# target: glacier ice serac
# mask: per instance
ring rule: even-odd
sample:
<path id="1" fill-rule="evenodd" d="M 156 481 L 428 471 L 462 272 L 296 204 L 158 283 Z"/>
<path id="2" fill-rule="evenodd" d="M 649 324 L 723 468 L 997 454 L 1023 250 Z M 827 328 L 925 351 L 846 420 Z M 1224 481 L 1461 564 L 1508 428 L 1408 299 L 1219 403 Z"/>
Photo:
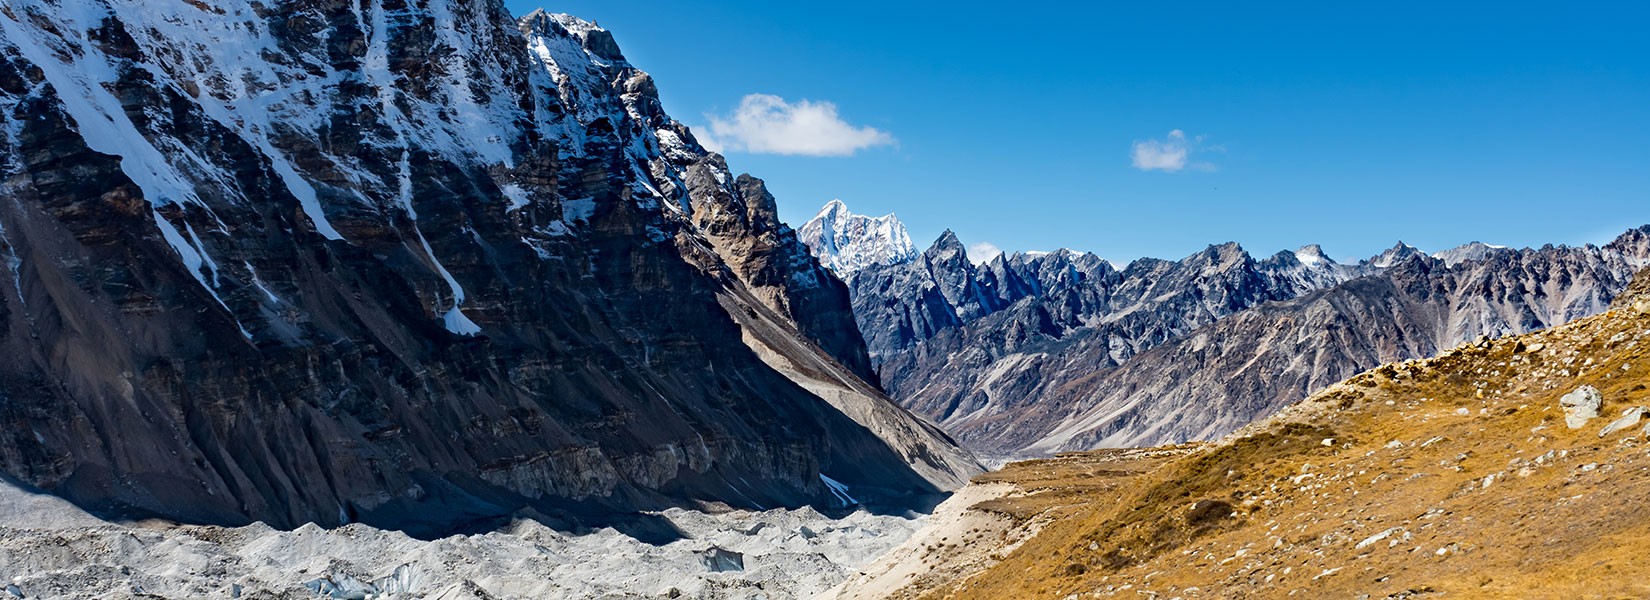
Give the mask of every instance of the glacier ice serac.
<path id="1" fill-rule="evenodd" d="M 916 259 L 918 252 L 902 223 L 892 214 L 874 218 L 852 213 L 842 200 L 831 200 L 821 211 L 797 231 L 801 239 L 824 266 L 843 276 L 868 267 L 902 264 Z"/>

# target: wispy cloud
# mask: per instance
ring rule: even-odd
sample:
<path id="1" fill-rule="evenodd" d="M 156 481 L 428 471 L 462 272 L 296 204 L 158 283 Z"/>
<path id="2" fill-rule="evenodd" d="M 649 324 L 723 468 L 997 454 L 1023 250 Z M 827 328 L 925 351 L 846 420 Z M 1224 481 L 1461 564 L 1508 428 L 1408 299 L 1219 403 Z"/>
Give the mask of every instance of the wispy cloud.
<path id="1" fill-rule="evenodd" d="M 982 264 L 988 262 L 1003 253 L 1001 249 L 992 243 L 986 242 L 979 242 L 969 246 L 967 250 L 969 259 L 976 264 Z"/>
<path id="2" fill-rule="evenodd" d="M 895 140 L 890 134 L 871 127 L 857 127 L 846 122 L 839 116 L 837 106 L 832 102 L 803 100 L 792 103 L 778 96 L 763 94 L 751 94 L 744 97 L 731 115 L 710 115 L 708 131 L 699 137 L 702 144 L 714 151 L 741 151 L 755 153 L 812 156 L 849 156 L 862 149 L 893 144 Z"/>
<path id="3" fill-rule="evenodd" d="M 1215 170 L 1215 165 L 1207 162 L 1192 160 L 1193 155 L 1205 149 L 1203 145 L 1204 136 L 1188 137 L 1180 128 L 1169 132 L 1166 138 L 1161 140 L 1151 139 L 1134 141 L 1131 152 L 1131 160 L 1134 168 L 1146 171 L 1176 172 L 1189 168 L 1196 170 L 1210 171 Z M 1208 150 L 1220 150 L 1217 146 Z"/>

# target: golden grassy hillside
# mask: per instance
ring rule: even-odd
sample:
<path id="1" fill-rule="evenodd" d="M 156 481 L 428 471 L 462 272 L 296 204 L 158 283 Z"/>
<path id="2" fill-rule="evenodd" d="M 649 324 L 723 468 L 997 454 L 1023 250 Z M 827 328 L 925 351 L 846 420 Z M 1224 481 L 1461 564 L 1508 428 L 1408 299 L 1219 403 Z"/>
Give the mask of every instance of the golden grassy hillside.
<path id="1" fill-rule="evenodd" d="M 1039 524 L 1039 532 L 980 572 L 946 581 L 924 581 L 901 595 L 934 598 L 1646 598 L 1650 593 L 1650 418 L 1603 437 L 1599 432 L 1628 408 L 1650 404 L 1650 293 L 1604 314 L 1543 332 L 1462 346 L 1433 359 L 1384 366 L 1348 380 L 1217 444 L 1120 469 L 1097 469 L 1102 460 L 1072 456 L 1015 465 L 983 479 L 1015 483 L 1026 493 L 976 506 Z M 1558 398 L 1585 384 L 1603 393 L 1601 415 L 1577 429 L 1568 428 Z M 1635 290 L 1650 282 L 1642 273 Z"/>

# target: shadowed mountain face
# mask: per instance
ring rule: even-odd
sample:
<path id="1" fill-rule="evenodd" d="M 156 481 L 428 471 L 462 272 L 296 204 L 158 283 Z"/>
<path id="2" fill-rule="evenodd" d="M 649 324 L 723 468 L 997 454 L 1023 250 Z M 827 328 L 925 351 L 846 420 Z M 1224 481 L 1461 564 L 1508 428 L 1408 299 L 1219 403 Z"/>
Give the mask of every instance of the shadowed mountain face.
<path id="1" fill-rule="evenodd" d="M 1095 256 L 1068 252 L 1006 256 L 978 266 L 967 261 L 960 242 L 949 232 L 913 262 L 858 271 L 851 280 L 856 313 L 885 386 L 903 405 L 934 419 L 976 452 L 997 457 L 1036 455 L 1056 451 L 1211 439 L 1352 374 L 1385 362 L 1426 356 L 1482 335 L 1505 335 L 1543 328 L 1602 311 L 1650 256 L 1650 228 L 1631 230 L 1606 247 L 1511 249 L 1471 246 L 1431 257 L 1403 244 L 1356 265 L 1337 264 L 1312 246 L 1256 260 L 1234 244 L 1214 246 L 1179 261 L 1141 259 L 1120 270 Z"/>
<path id="2" fill-rule="evenodd" d="M 19 0 L 0 10 L 0 427 L 0 472 L 90 507 L 203 522 L 335 525 L 347 521 L 438 530 L 522 508 L 616 510 L 700 502 L 761 506 L 833 502 L 822 475 L 850 486 L 857 498 L 895 500 L 957 486 L 979 467 L 929 424 L 894 406 L 876 389 L 843 284 L 816 263 L 773 212 L 773 199 L 755 178 L 734 175 L 661 110 L 651 78 L 628 65 L 606 30 L 562 14 L 512 18 L 497 0 L 213 2 L 158 11 L 138 0 Z"/>

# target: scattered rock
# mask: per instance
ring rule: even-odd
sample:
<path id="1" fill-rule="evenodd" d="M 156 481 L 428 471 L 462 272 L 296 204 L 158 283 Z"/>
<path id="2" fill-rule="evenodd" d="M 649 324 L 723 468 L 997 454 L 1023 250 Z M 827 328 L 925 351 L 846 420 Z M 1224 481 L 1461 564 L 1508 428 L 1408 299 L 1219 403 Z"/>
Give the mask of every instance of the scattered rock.
<path id="1" fill-rule="evenodd" d="M 1646 407 L 1635 406 L 1624 410 L 1621 417 L 1605 426 L 1599 433 L 1599 437 L 1605 437 L 1611 434 L 1621 431 L 1638 424 L 1646 412 Z"/>
<path id="2" fill-rule="evenodd" d="M 1355 550 L 1360 550 L 1364 549 L 1390 537 L 1395 534 L 1405 530 L 1401 527 L 1393 527 L 1364 539 L 1355 545 Z"/>
<path id="3" fill-rule="evenodd" d="M 1193 503 L 1188 512 L 1187 517 L 1188 524 L 1196 526 L 1213 523 L 1225 518 L 1232 516 L 1234 510 L 1232 505 L 1224 501 L 1207 499 L 1203 499 Z"/>
<path id="4" fill-rule="evenodd" d="M 1567 425 L 1571 429 L 1576 429 L 1584 426 L 1587 421 L 1599 416 L 1599 409 L 1602 404 L 1602 398 L 1597 389 L 1589 385 L 1583 385 L 1560 399 L 1560 406 L 1565 411 Z"/>

